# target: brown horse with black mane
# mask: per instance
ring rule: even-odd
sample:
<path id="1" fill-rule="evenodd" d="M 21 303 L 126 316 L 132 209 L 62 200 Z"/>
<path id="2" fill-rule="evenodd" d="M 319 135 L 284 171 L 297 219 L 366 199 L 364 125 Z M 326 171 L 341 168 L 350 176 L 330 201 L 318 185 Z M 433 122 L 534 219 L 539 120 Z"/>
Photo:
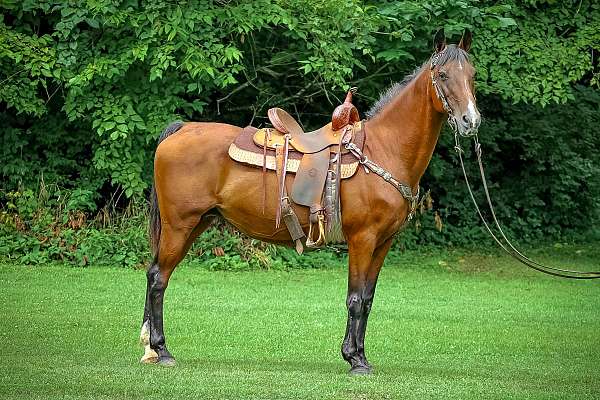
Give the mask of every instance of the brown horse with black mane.
<path id="1" fill-rule="evenodd" d="M 172 272 L 185 255 L 197 236 L 207 228 L 215 218 L 220 216 L 249 236 L 273 243 L 293 245 L 286 227 L 274 228 L 278 203 L 276 196 L 267 196 L 263 211 L 263 176 L 261 170 L 233 161 L 228 154 L 229 146 L 243 130 L 239 127 L 218 123 L 190 123 L 171 125 L 162 135 L 155 156 L 154 185 L 151 203 L 151 238 L 155 257 L 147 272 L 147 289 L 141 341 L 147 346 L 142 362 L 173 365 L 174 359 L 167 349 L 163 330 L 163 296 Z M 362 121 L 366 137 L 363 154 L 378 164 L 399 182 L 417 192 L 419 182 L 429 163 L 443 123 L 447 119 L 464 137 L 477 131 L 481 119 L 476 107 L 473 87 L 474 69 L 469 61 L 470 33 L 466 32 L 458 45 L 446 45 L 443 33 L 436 35 L 434 53 L 430 60 L 401 83 L 388 90 L 369 113 L 369 119 Z M 359 167 L 355 175 L 341 184 L 340 194 L 343 234 L 348 244 L 349 260 L 347 302 L 348 315 L 345 337 L 342 344 L 342 356 L 350 364 L 352 373 L 368 373 L 371 369 L 364 352 L 365 333 L 379 273 L 394 236 L 403 225 L 409 213 L 409 201 L 389 182 Z M 303 230 L 309 226 L 309 214 L 306 208 L 292 204 Z M 278 192 L 276 175 L 269 171 L 265 176 L 266 193 Z"/>

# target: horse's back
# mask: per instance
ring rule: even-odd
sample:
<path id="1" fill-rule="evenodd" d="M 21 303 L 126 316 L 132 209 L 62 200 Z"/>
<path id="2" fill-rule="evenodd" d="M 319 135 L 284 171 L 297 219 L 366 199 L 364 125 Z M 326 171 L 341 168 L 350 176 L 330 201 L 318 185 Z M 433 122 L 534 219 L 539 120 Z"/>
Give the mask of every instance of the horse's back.
<path id="1" fill-rule="evenodd" d="M 219 165 L 224 158 L 228 158 L 228 148 L 235 138 L 243 129 L 233 125 L 220 123 L 190 122 L 184 124 L 177 132 L 168 137 L 158 145 L 155 155 L 155 175 L 167 169 L 174 172 L 188 171 L 188 173 L 210 166 Z"/>
<path id="2" fill-rule="evenodd" d="M 157 158 L 166 155 L 173 154 L 177 155 L 181 152 L 189 152 L 189 150 L 199 147 L 216 152 L 227 152 L 228 146 L 242 130 L 240 127 L 223 123 L 201 122 L 189 122 L 182 125 L 182 127 L 158 145 L 156 152 Z"/>

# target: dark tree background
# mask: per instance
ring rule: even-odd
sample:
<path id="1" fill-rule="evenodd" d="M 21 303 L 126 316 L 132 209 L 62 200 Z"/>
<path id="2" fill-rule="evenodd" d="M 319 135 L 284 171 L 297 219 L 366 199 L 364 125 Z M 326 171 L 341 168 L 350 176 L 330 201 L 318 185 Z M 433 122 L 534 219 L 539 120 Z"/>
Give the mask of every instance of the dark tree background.
<path id="1" fill-rule="evenodd" d="M 14 251 L 14 237 L 28 237 L 21 246 L 22 254 L 44 248 L 50 236 L 81 249 L 81 243 L 64 238 L 64 234 L 92 222 L 106 226 L 106 205 L 120 209 L 124 220 L 133 206 L 143 204 L 151 180 L 153 148 L 161 129 L 174 119 L 220 121 L 241 125 L 264 123 L 267 108 L 277 105 L 294 111 L 308 128 L 325 122 L 351 85 L 359 88 L 356 104 L 364 113 L 382 91 L 426 60 L 431 53 L 433 33 L 442 26 L 451 41 L 458 41 L 465 27 L 474 31 L 473 61 L 476 66 L 478 99 L 484 119 L 480 132 L 488 172 L 499 213 L 514 235 L 531 240 L 580 236 L 597 239 L 595 226 L 600 220 L 600 141 L 597 132 L 600 121 L 598 54 L 600 50 L 600 5 L 597 1 L 513 0 L 509 2 L 457 0 L 407 1 L 189 1 L 185 2 L 108 0 L 74 2 L 29 0 L 0 2 L 0 130 L 1 220 L 5 239 L 0 249 Z M 464 244 L 479 240 L 482 234 L 467 196 L 453 151 L 452 135 L 444 133 L 422 185 L 431 191 L 434 208 L 420 217 L 417 228 L 407 233 L 408 242 Z M 50 226 L 54 233 L 43 231 Z"/>

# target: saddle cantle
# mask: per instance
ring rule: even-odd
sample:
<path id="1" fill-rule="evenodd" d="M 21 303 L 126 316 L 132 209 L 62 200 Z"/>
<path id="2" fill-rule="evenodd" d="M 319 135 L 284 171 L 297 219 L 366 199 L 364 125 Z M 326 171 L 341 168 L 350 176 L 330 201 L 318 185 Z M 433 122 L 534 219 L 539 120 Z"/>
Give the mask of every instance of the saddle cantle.
<path id="1" fill-rule="evenodd" d="M 246 127 L 230 146 L 229 155 L 233 160 L 249 165 L 263 168 L 263 184 L 266 170 L 275 170 L 279 184 L 279 204 L 276 220 L 276 228 L 282 219 L 287 227 L 299 253 L 302 252 L 302 239 L 306 238 L 307 247 L 318 247 L 324 244 L 340 243 L 345 241 L 341 227 L 341 215 L 339 197 L 340 180 L 353 176 L 359 164 L 355 157 L 346 151 L 344 145 L 351 142 L 362 149 L 365 139 L 364 130 L 356 108 L 351 103 L 353 89 L 347 95 L 344 103 L 336 108 L 332 117 L 332 122 L 314 131 L 305 132 L 295 119 L 283 109 L 273 108 L 267 112 L 273 127 L 260 129 L 252 127 Z M 306 237 L 291 206 L 284 182 L 287 172 L 294 173 L 295 177 L 292 187 L 291 200 L 296 204 L 310 207 L 310 228 Z M 265 201 L 266 192 L 264 188 L 263 205 Z"/>
<path id="2" fill-rule="evenodd" d="M 347 93 L 344 103 L 337 107 L 332 114 L 332 129 L 336 131 L 340 130 L 346 126 L 360 121 L 358 110 L 352 103 L 352 98 L 357 89 L 358 88 L 352 87 Z M 272 108 L 268 110 L 268 117 L 274 128 L 283 133 L 289 133 L 293 135 L 297 133 L 303 133 L 303 130 L 294 118 L 282 109 L 278 108 Z M 309 133 L 315 133 L 321 130 L 317 130 Z"/>

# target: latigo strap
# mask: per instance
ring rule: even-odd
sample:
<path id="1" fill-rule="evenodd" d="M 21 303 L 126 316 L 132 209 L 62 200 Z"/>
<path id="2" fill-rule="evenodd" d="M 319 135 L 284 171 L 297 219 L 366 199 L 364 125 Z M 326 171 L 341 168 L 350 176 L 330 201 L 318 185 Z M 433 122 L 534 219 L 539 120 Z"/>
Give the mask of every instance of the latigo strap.
<path id="1" fill-rule="evenodd" d="M 287 154 L 289 150 L 288 145 L 286 147 L 287 139 L 283 146 L 277 146 L 276 151 L 276 156 L 277 160 L 276 165 L 276 172 L 279 190 L 277 214 L 276 215 L 276 228 L 279 228 L 281 219 L 282 219 L 288 230 L 293 241 L 295 242 L 296 250 L 298 254 L 302 254 L 303 250 L 302 240 L 305 236 L 297 216 L 291 206 L 285 185 Z"/>

